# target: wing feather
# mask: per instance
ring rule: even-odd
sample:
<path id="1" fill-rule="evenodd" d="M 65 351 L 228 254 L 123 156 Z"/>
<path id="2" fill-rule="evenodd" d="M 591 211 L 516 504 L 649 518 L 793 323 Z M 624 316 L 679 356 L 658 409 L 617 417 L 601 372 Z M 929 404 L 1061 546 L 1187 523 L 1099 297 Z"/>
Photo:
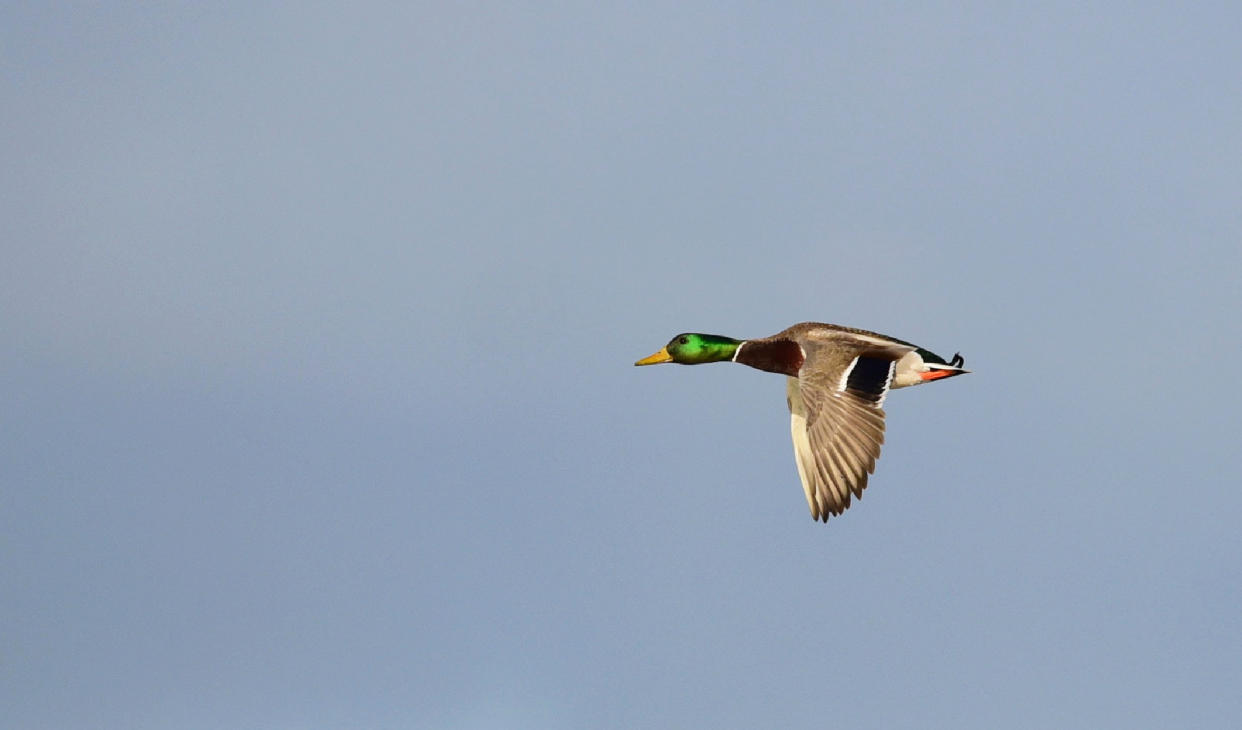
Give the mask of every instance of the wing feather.
<path id="1" fill-rule="evenodd" d="M 878 458 L 884 440 L 885 414 L 880 405 L 891 383 L 894 367 L 856 369 L 870 374 L 868 383 L 852 382 L 857 359 L 896 361 L 913 348 L 870 340 L 844 342 L 834 337 L 802 342 L 806 357 L 798 377 L 787 378 L 787 390 L 796 463 L 813 519 L 826 521 L 831 515 L 839 515 L 850 506 L 851 497 L 861 497 Z M 865 385 L 866 391 L 851 390 Z"/>

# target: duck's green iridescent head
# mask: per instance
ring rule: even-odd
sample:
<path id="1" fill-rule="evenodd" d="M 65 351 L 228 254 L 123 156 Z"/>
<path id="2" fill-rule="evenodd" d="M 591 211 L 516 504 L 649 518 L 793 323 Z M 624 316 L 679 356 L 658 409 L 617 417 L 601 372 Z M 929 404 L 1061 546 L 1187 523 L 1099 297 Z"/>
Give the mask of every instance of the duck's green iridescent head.
<path id="1" fill-rule="evenodd" d="M 646 365 L 670 362 L 689 365 L 725 361 L 732 359 L 742 341 L 719 335 L 692 333 L 683 333 L 673 338 L 664 348 L 650 356 L 637 361 L 635 365 Z"/>

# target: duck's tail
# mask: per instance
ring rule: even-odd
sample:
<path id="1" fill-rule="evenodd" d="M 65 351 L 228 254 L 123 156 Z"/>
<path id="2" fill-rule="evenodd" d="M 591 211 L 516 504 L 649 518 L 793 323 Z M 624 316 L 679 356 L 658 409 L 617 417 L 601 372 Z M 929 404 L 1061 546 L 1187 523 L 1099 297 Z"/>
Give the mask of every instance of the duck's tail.
<path id="1" fill-rule="evenodd" d="M 942 379 L 972 372 L 963 368 L 964 363 L 964 359 L 959 353 L 955 353 L 952 359 L 947 363 L 941 363 L 929 362 L 925 363 L 926 370 L 918 374 L 922 381 L 929 381 Z"/>

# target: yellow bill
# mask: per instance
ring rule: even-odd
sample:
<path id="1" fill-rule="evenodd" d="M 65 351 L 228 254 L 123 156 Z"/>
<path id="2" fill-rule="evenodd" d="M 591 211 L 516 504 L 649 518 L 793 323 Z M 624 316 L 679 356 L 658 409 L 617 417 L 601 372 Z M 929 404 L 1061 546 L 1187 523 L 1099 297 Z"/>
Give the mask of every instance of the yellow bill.
<path id="1" fill-rule="evenodd" d="M 663 363 L 672 362 L 673 360 L 672 356 L 668 353 L 667 348 L 662 348 L 661 350 L 647 357 L 637 361 L 634 365 L 639 366 Z"/>

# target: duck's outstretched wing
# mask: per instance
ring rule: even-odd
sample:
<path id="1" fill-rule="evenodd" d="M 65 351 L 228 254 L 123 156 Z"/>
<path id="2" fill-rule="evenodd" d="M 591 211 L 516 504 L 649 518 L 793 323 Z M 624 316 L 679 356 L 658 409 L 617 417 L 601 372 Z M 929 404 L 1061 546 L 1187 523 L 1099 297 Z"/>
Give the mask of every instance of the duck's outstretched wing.
<path id="1" fill-rule="evenodd" d="M 830 515 L 839 515 L 849 507 L 851 496 L 860 497 L 879 456 L 884 437 L 884 413 L 882 406 L 893 378 L 896 360 L 914 348 L 886 343 L 836 340 L 830 343 L 802 342 L 806 357 L 798 378 L 788 377 L 787 389 L 793 443 L 799 473 L 813 519 L 826 521 Z"/>

